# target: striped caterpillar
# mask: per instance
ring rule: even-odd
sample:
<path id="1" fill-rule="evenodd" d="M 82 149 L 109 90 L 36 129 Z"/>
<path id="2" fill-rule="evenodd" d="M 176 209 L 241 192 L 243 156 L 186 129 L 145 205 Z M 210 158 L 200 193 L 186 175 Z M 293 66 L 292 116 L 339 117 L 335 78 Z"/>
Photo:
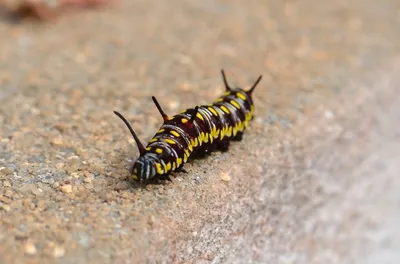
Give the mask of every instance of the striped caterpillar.
<path id="1" fill-rule="evenodd" d="M 171 117 L 167 116 L 154 96 L 153 95 L 152 99 L 161 115 L 164 122 L 154 137 L 149 141 L 148 145 L 144 147 L 129 123 L 119 112 L 113 111 L 117 116 L 121 118 L 128 128 L 136 143 L 139 150 L 140 156 L 133 165 L 131 171 L 133 179 L 140 182 L 146 182 L 153 179 L 169 179 L 169 174 L 173 171 L 185 171 L 182 166 L 190 159 L 196 157 L 202 157 L 210 153 L 215 150 L 228 151 L 230 140 L 240 141 L 249 121 L 253 118 L 254 110 L 254 106 L 251 95 L 262 78 L 261 74 L 249 90 L 246 91 L 240 88 L 232 89 L 228 83 L 224 71 L 221 70 L 223 80 L 226 90 L 224 94 L 211 104 L 198 106 L 191 108 Z"/>

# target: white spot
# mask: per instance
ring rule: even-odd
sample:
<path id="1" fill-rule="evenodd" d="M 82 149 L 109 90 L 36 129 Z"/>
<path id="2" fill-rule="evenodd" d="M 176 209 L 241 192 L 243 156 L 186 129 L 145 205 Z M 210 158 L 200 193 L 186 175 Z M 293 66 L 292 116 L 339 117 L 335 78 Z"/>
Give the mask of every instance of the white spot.
<path id="1" fill-rule="evenodd" d="M 325 112 L 325 118 L 328 119 L 332 119 L 334 116 L 332 112 L 328 110 L 326 111 Z"/>

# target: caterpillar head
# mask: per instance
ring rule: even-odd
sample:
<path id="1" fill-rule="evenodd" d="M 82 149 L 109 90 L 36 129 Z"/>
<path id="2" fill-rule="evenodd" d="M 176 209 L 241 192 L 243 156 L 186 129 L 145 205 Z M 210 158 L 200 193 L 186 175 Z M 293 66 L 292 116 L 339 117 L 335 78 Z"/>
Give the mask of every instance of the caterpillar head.
<path id="1" fill-rule="evenodd" d="M 139 157 L 134 164 L 132 168 L 132 176 L 133 180 L 141 182 L 145 182 L 153 178 L 157 175 L 157 173 L 155 165 L 158 161 L 158 159 L 154 154 L 150 153 L 147 153 L 142 156 Z"/>
<path id="2" fill-rule="evenodd" d="M 248 110 L 244 111 L 254 112 L 254 106 L 252 96 L 252 94 L 255 89 L 261 80 L 262 79 L 262 75 L 259 76 L 250 89 L 246 90 L 241 88 L 231 88 L 228 83 L 227 80 L 224 70 L 221 70 L 222 76 L 224 83 L 226 91 L 226 93 L 222 96 L 219 98 L 223 100 L 223 99 L 226 95 L 230 95 L 234 94 L 237 98 L 240 98 L 244 103 L 245 104 L 244 108 Z M 252 119 L 252 113 L 250 113 L 250 119 Z"/>
<path id="3" fill-rule="evenodd" d="M 261 74 L 249 90 L 245 90 L 241 88 L 231 88 L 228 83 L 227 80 L 224 70 L 221 69 L 221 72 L 225 87 L 226 91 L 229 92 L 237 92 L 241 93 L 246 97 L 248 97 L 251 101 L 251 96 L 253 91 L 254 91 L 258 84 L 261 80 L 262 79 L 262 75 Z"/>
<path id="4" fill-rule="evenodd" d="M 152 178 L 157 175 L 156 174 L 155 164 L 158 158 L 154 154 L 146 153 L 145 149 L 143 145 L 140 141 L 133 129 L 127 120 L 118 112 L 114 111 L 115 114 L 122 119 L 130 131 L 138 147 L 140 153 L 140 157 L 136 161 L 133 166 L 131 171 L 132 173 L 132 178 L 137 181 L 143 182 Z"/>

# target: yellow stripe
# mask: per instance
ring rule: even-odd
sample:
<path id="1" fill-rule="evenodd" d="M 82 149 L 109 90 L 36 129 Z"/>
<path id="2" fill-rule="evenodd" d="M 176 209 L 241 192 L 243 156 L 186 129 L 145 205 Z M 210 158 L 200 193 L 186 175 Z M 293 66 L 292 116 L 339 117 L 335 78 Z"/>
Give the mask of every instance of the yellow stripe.
<path id="1" fill-rule="evenodd" d="M 137 168 L 134 168 L 132 178 L 135 180 L 139 180 L 139 178 L 137 174 L 138 174 L 138 172 Z"/>
<path id="2" fill-rule="evenodd" d="M 179 133 L 175 132 L 177 131 L 171 130 L 170 133 L 176 137 L 180 137 Z"/>
<path id="3" fill-rule="evenodd" d="M 198 139 L 196 138 L 192 139 L 191 140 L 191 144 L 193 147 L 197 147 L 198 143 Z"/>
<path id="4" fill-rule="evenodd" d="M 159 174 L 163 174 L 164 172 L 162 168 L 160 163 L 155 163 L 157 173 Z"/>
<path id="5" fill-rule="evenodd" d="M 212 130 L 208 136 L 209 136 L 209 139 L 210 143 L 213 143 L 214 137 L 214 130 Z"/>
<path id="6" fill-rule="evenodd" d="M 232 100 L 231 99 L 230 104 L 234 106 L 235 108 L 240 109 L 240 105 L 234 100 Z"/>
<path id="7" fill-rule="evenodd" d="M 200 143 L 204 141 L 204 135 L 205 137 L 204 132 L 201 132 L 199 136 L 199 141 Z"/>
<path id="8" fill-rule="evenodd" d="M 146 147 L 146 150 L 149 151 L 151 150 L 151 147 Z"/>
<path id="9" fill-rule="evenodd" d="M 213 115 L 218 116 L 218 114 L 213 107 L 208 107 L 209 110 Z"/>
<path id="10" fill-rule="evenodd" d="M 230 113 L 228 109 L 223 105 L 219 107 L 227 114 L 229 114 Z"/>
<path id="11" fill-rule="evenodd" d="M 217 102 L 221 102 L 225 100 L 223 98 L 219 98 L 215 101 Z"/>
<path id="12" fill-rule="evenodd" d="M 236 95 L 238 97 L 244 101 L 246 101 L 246 99 L 247 99 L 245 95 L 244 96 L 241 92 L 237 92 Z"/>
<path id="13" fill-rule="evenodd" d="M 173 140 L 168 138 L 164 140 L 166 143 L 171 144 L 175 144 L 177 143 Z"/>
<path id="14" fill-rule="evenodd" d="M 219 128 L 218 131 L 217 129 L 214 135 L 214 138 L 217 139 L 220 133 L 220 132 Z"/>
<path id="15" fill-rule="evenodd" d="M 163 128 L 157 131 L 159 132 L 156 133 L 162 133 L 166 130 Z"/>
<path id="16" fill-rule="evenodd" d="M 228 133 L 227 133 L 229 137 L 232 136 L 232 126 L 229 126 L 228 129 Z"/>
<path id="17" fill-rule="evenodd" d="M 198 118 L 203 121 L 204 121 L 204 120 L 203 116 L 199 113 L 197 113 L 196 116 Z"/>
<path id="18" fill-rule="evenodd" d="M 224 137 L 225 135 L 225 128 L 224 126 L 221 130 L 220 137 L 221 141 Z"/>
<path id="19" fill-rule="evenodd" d="M 179 167 L 182 163 L 182 158 L 178 158 L 177 161 L 177 166 Z"/>
<path id="20" fill-rule="evenodd" d="M 245 121 L 249 121 L 251 119 L 252 115 L 250 112 L 246 115 Z"/>
<path id="21" fill-rule="evenodd" d="M 204 137 L 203 140 L 205 143 L 208 143 L 208 135 L 206 132 L 203 137 Z"/>
<path id="22" fill-rule="evenodd" d="M 238 132 L 237 128 L 237 124 L 236 124 L 233 129 L 233 135 L 234 137 L 237 133 Z"/>
<path id="23" fill-rule="evenodd" d="M 161 154 L 163 153 L 163 150 L 160 148 L 156 148 L 156 153 Z"/>
<path id="24" fill-rule="evenodd" d="M 170 171 L 171 169 L 171 164 L 169 161 L 168 164 L 166 166 L 166 171 Z"/>
<path id="25" fill-rule="evenodd" d="M 152 138 L 149 143 L 152 143 L 158 141 L 158 138 Z"/>
<path id="26" fill-rule="evenodd" d="M 188 121 L 188 119 L 184 118 L 182 118 L 181 121 L 183 123 L 187 123 Z"/>

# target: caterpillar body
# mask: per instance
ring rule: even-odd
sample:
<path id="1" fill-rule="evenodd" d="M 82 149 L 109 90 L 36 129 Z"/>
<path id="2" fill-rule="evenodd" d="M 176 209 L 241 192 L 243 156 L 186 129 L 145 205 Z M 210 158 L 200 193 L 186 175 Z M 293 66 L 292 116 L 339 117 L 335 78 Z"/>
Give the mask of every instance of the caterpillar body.
<path id="1" fill-rule="evenodd" d="M 231 88 L 228 83 L 225 74 L 221 69 L 222 76 L 226 90 L 224 94 L 211 104 L 198 106 L 187 109 L 176 115 L 169 117 L 163 110 L 154 96 L 152 98 L 164 121 L 162 125 L 153 138 L 149 141 L 148 145 L 144 147 L 129 123 L 118 111 L 113 112 L 122 119 L 130 131 L 138 147 L 140 155 L 133 165 L 131 170 L 132 178 L 137 181 L 142 182 L 147 182 L 153 179 L 169 179 L 169 174 L 173 171 L 184 171 L 183 166 L 189 159 L 205 156 L 215 150 L 227 151 L 231 140 L 239 141 L 250 120 L 253 119 L 254 111 L 254 106 L 252 98 L 252 93 L 262 78 L 261 74 L 249 90 L 245 90 L 240 88 Z"/>

